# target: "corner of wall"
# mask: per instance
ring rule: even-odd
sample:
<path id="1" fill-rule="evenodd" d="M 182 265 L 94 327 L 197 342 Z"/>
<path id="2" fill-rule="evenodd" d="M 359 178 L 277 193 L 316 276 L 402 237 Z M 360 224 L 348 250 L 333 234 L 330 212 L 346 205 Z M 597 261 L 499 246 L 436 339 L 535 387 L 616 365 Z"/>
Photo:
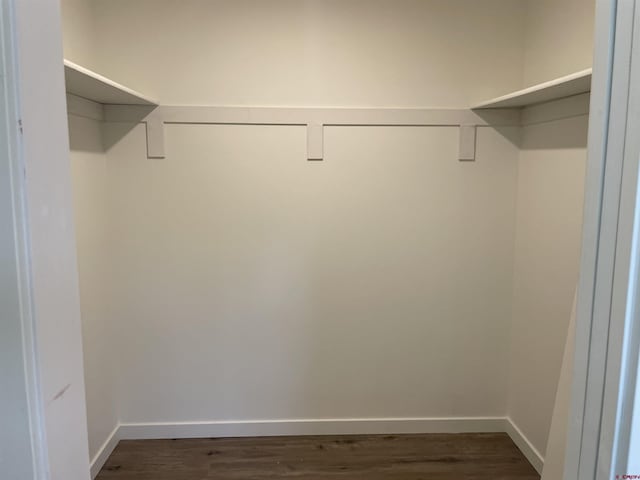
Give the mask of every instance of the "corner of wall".
<path id="1" fill-rule="evenodd" d="M 524 51 L 523 86 L 528 86 L 550 80 L 588 68 L 592 65 L 593 46 L 593 30 L 595 14 L 595 0 L 526 0 L 526 19 L 524 33 Z"/>
<path id="2" fill-rule="evenodd" d="M 95 455 L 91 458 L 90 465 L 90 470 L 91 478 L 95 479 L 109 457 L 116 447 L 120 440 L 120 424 L 118 423 L 99 449 Z"/>
<path id="3" fill-rule="evenodd" d="M 506 432 L 512 440 L 538 473 L 542 474 L 544 463 L 544 458 L 522 431 L 511 418 L 507 417 L 505 426 Z"/>

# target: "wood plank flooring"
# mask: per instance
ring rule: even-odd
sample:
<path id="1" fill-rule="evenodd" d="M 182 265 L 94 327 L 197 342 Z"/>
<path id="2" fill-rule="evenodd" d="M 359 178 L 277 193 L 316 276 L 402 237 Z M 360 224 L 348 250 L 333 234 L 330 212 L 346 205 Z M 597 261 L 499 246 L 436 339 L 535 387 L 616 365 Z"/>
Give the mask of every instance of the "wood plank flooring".
<path id="1" fill-rule="evenodd" d="M 100 480 L 270 480 L 277 479 L 322 480 L 539 480 L 539 476 L 506 434 L 500 433 L 446 434 L 267 437 L 211 439 L 149 440 L 121 441 L 96 478 Z"/>

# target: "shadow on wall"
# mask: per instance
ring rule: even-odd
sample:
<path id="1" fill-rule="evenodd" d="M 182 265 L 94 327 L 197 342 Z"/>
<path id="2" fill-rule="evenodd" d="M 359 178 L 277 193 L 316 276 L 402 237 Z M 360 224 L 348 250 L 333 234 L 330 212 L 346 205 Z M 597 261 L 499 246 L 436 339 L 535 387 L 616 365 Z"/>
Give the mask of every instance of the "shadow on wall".
<path id="1" fill-rule="evenodd" d="M 494 126 L 485 128 L 492 128 L 512 144 L 523 150 L 587 149 L 588 127 L 588 113 L 553 121 L 554 128 L 549 128 L 549 121 L 527 125 L 523 125 L 522 129 L 516 129 L 509 127 Z M 482 118 L 488 121 L 492 120 L 491 111 L 480 111 L 474 111 Z M 574 121 L 579 117 L 582 121 Z"/>
<path id="2" fill-rule="evenodd" d="M 105 129 L 102 140 L 105 152 L 109 150 L 115 145 L 140 123 L 148 115 L 157 107 L 153 106 L 142 106 L 136 105 L 134 109 L 128 109 L 127 113 L 129 116 L 127 122 L 111 122 L 113 128 Z M 132 122 L 130 116 L 135 111 L 136 117 Z"/>
<path id="3" fill-rule="evenodd" d="M 155 107 L 140 107 L 136 110 L 138 113 L 137 121 L 119 122 L 109 122 L 112 128 L 102 129 L 103 122 L 97 121 L 87 122 L 85 118 L 71 114 L 68 117 L 70 149 L 74 151 L 93 153 L 104 153 L 108 151 L 121 140 L 143 120 Z"/>
<path id="4" fill-rule="evenodd" d="M 101 130 L 101 126 L 99 122 L 89 121 L 83 117 L 72 115 L 68 115 L 68 122 L 70 149 L 74 151 L 93 153 L 104 153 Z"/>
<path id="5" fill-rule="evenodd" d="M 490 128 L 498 133 L 513 145 L 519 148 L 521 145 L 521 129 L 515 128 L 511 126 L 491 126 L 486 128 Z"/>
<path id="6" fill-rule="evenodd" d="M 521 150 L 546 150 L 569 149 L 586 149 L 588 136 L 588 115 L 582 115 L 559 120 L 552 123 L 548 122 L 525 126 L 522 130 Z"/>

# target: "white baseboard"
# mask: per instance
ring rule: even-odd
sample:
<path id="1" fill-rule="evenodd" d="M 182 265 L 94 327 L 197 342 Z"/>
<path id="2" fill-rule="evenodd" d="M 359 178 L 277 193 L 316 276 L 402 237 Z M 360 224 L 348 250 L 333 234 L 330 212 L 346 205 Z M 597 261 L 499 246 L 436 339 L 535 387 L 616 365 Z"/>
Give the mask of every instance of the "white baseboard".
<path id="1" fill-rule="evenodd" d="M 297 419 L 275 420 L 197 422 L 171 423 L 151 423 L 121 424 L 119 434 L 121 439 L 145 439 L 262 436 L 305 435 L 347 434 L 455 433 L 470 432 L 503 432 L 505 427 L 505 419 L 498 417 L 473 417 L 471 418 L 377 418 L 355 419 Z"/>
<path id="2" fill-rule="evenodd" d="M 506 418 L 505 421 L 506 432 L 539 474 L 542 475 L 544 460 L 543 456 L 539 452 L 526 437 L 510 418 Z"/>
<path id="3" fill-rule="evenodd" d="M 91 478 L 94 479 L 98 474 L 117 445 L 120 439 L 120 425 L 117 425 L 108 437 L 96 454 L 91 460 L 90 465 L 90 470 Z"/>
<path id="4" fill-rule="evenodd" d="M 537 471 L 541 473 L 544 460 L 541 455 L 509 418 L 503 417 L 458 417 L 456 418 L 374 418 L 352 419 L 306 419 L 190 422 L 166 423 L 125 423 L 117 426 L 91 462 L 91 475 L 94 479 L 120 440 L 191 438 L 260 436 L 351 434 L 386 434 L 506 432 Z"/>

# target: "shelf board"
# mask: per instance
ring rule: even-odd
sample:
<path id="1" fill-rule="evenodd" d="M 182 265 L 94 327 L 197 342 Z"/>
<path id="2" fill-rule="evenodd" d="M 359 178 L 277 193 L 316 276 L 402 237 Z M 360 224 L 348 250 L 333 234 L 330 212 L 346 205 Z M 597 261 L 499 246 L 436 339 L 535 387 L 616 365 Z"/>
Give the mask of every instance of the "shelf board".
<path id="1" fill-rule="evenodd" d="M 472 109 L 513 108 L 523 107 L 589 92 L 591 84 L 592 69 L 591 68 L 524 89 L 480 103 L 472 107 Z"/>
<path id="2" fill-rule="evenodd" d="M 64 62 L 66 91 L 71 94 L 102 104 L 131 105 L 158 105 L 158 102 L 144 95 L 85 68 L 75 64 L 65 59 Z"/>

